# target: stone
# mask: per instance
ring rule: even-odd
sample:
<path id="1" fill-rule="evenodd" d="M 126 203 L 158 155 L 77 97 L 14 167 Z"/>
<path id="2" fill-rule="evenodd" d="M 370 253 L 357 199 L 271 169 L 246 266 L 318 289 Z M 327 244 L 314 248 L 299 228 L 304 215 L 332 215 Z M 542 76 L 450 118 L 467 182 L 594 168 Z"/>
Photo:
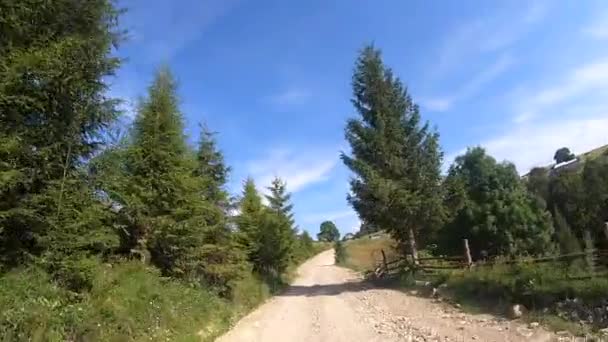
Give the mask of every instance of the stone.
<path id="1" fill-rule="evenodd" d="M 527 310 L 523 305 L 519 304 L 515 304 L 511 306 L 510 306 L 507 313 L 507 316 L 512 319 L 517 319 L 522 317 Z"/>
<path id="2" fill-rule="evenodd" d="M 531 322 L 529 325 L 530 328 L 535 328 L 539 327 L 540 323 L 539 325 L 539 322 Z"/>

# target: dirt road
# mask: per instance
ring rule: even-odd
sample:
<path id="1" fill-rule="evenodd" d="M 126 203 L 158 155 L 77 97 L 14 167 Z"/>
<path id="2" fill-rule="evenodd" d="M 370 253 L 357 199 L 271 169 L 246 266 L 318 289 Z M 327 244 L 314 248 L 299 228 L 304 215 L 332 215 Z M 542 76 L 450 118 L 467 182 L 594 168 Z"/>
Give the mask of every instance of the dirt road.
<path id="1" fill-rule="evenodd" d="M 275 297 L 244 318 L 229 332 L 217 340 L 222 342 L 243 341 L 343 341 L 347 342 L 370 341 L 555 341 L 555 337 L 539 327 L 531 328 L 522 323 L 513 322 L 487 315 L 475 315 L 465 314 L 446 304 L 388 289 L 375 289 L 361 280 L 360 276 L 354 272 L 334 265 L 334 251 L 326 251 L 309 260 L 298 269 L 299 276 L 286 292 Z"/>

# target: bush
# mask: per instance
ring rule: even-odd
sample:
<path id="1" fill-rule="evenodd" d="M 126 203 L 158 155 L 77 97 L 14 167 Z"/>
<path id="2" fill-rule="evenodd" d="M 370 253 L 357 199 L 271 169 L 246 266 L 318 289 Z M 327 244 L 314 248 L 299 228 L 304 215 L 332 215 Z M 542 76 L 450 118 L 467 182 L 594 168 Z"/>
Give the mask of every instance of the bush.
<path id="1" fill-rule="evenodd" d="M 569 298 L 577 298 L 592 303 L 608 298 L 608 278 L 594 278 L 579 280 L 566 278 L 570 276 L 585 275 L 584 270 L 580 268 L 580 263 L 575 263 L 569 264 L 557 264 L 553 263 L 543 264 L 522 263 L 513 265 L 500 264 L 490 267 L 482 267 L 465 272 L 459 276 L 450 277 L 447 284 L 455 290 L 457 296 L 464 298 L 481 298 L 485 300 L 515 302 L 523 304 L 532 309 L 546 307 L 556 302 Z"/>
<path id="2" fill-rule="evenodd" d="M 334 245 L 335 255 L 335 263 L 337 264 L 341 264 L 345 262 L 346 258 L 346 250 L 343 243 L 344 242 L 337 240 Z"/>
<path id="3" fill-rule="evenodd" d="M 90 291 L 78 293 L 63 288 L 41 269 L 31 268 L 12 271 L 0 278 L 0 307 L 4 308 L 0 314 L 0 341 L 50 341 L 77 340 L 112 341 L 175 340 L 212 340 L 228 326 L 233 317 L 232 305 L 214 294 L 199 287 L 186 285 L 177 281 L 161 278 L 158 272 L 135 262 L 125 262 L 114 266 L 97 264 L 98 271 L 93 279 Z"/>

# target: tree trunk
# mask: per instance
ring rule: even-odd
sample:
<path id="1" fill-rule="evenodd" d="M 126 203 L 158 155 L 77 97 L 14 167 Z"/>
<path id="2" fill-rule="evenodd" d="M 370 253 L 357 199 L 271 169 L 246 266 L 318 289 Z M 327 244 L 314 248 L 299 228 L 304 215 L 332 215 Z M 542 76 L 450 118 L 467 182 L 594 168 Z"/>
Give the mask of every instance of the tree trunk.
<path id="1" fill-rule="evenodd" d="M 414 232 L 413 228 L 409 228 L 408 232 L 409 236 L 409 239 L 410 251 L 414 265 L 418 265 L 418 255 Z"/>

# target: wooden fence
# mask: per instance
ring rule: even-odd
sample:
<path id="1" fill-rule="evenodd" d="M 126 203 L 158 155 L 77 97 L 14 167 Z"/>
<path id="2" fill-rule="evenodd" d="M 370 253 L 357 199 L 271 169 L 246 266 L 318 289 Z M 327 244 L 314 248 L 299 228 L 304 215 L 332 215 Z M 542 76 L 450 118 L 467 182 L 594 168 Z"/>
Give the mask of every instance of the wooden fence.
<path id="1" fill-rule="evenodd" d="M 464 271 L 485 267 L 500 265 L 531 264 L 558 263 L 557 268 L 579 259 L 584 260 L 587 266 L 587 274 L 574 277 L 568 277 L 568 279 L 583 279 L 604 276 L 608 276 L 608 250 L 587 250 L 582 252 L 565 254 L 536 258 L 490 259 L 476 261 L 474 262 L 472 258 L 468 240 L 463 239 L 463 255 L 459 256 L 446 256 L 420 257 L 415 261 L 408 257 L 398 257 L 392 260 L 387 259 L 385 251 L 381 250 L 375 254 L 380 256 L 376 261 L 375 273 L 376 277 L 381 278 L 390 276 L 402 271 L 429 273 L 433 273 L 443 271 L 455 271 L 459 270 Z"/>

